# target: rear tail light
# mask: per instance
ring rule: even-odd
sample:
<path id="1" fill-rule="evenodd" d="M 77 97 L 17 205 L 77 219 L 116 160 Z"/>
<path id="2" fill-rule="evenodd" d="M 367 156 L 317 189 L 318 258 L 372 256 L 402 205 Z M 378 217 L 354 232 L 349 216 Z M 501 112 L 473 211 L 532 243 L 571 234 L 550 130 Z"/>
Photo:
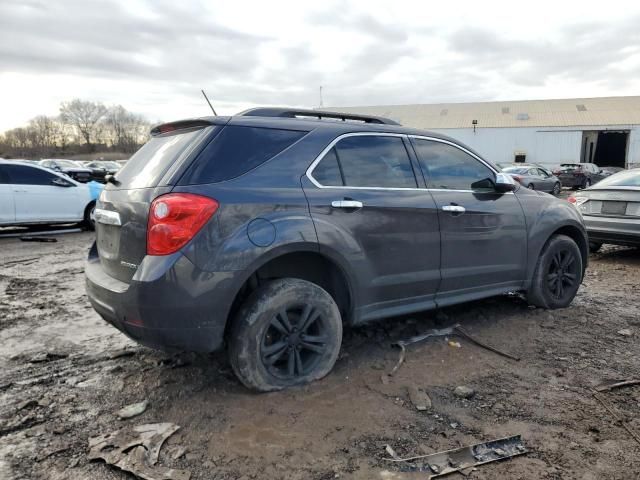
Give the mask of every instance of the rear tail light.
<path id="1" fill-rule="evenodd" d="M 217 201 L 208 197 L 193 194 L 181 193 L 173 193 L 158 197 L 152 203 L 150 208 L 147 232 L 147 255 L 166 255 L 176 252 L 190 241 L 218 209 L 219 205 Z"/>
<path id="2" fill-rule="evenodd" d="M 568 202 L 573 204 L 577 206 L 579 206 L 588 201 L 588 198 L 579 196 L 577 197 L 573 196 L 569 196 L 567 199 Z"/>
<path id="3" fill-rule="evenodd" d="M 522 182 L 523 178 L 522 176 L 518 175 L 512 175 L 513 178 L 520 183 Z"/>

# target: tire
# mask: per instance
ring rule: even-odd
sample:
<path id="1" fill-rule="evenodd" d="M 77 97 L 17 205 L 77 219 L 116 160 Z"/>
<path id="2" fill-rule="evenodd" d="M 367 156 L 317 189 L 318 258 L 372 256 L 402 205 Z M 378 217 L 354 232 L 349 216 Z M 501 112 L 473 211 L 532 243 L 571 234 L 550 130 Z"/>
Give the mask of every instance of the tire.
<path id="1" fill-rule="evenodd" d="M 531 190 L 535 190 L 534 184 L 533 183 L 529 183 L 531 184 L 527 185 L 527 188 Z"/>
<path id="2" fill-rule="evenodd" d="M 592 183 L 590 178 L 586 178 L 584 183 L 582 187 L 583 189 L 588 188 L 590 187 Z"/>
<path id="3" fill-rule="evenodd" d="M 589 242 L 589 252 L 592 253 L 597 253 L 601 248 L 603 244 L 599 242 Z"/>
<path id="4" fill-rule="evenodd" d="M 562 188 L 560 183 L 558 182 L 557 181 L 554 185 L 552 192 L 552 193 L 554 196 L 558 196 L 561 192 Z"/>
<path id="5" fill-rule="evenodd" d="M 273 391 L 309 383 L 324 377 L 331 371 L 338 357 L 342 339 L 342 321 L 339 309 L 331 295 L 314 283 L 294 278 L 285 278 L 268 282 L 254 291 L 241 307 L 231 327 L 228 352 L 231 365 L 238 379 L 248 388 L 262 392 Z M 306 316 L 308 324 L 299 331 L 300 324 Z"/>
<path id="6" fill-rule="evenodd" d="M 82 227 L 89 231 L 95 231 L 95 221 L 94 217 L 95 209 L 95 202 L 92 202 L 85 207 L 84 219 L 82 223 Z"/>
<path id="7" fill-rule="evenodd" d="M 537 263 L 532 280 L 531 286 L 527 294 L 527 299 L 530 304 L 540 307 L 552 309 L 563 308 L 569 305 L 575 297 L 581 282 L 583 274 L 583 263 L 579 247 L 573 239 L 564 235 L 554 235 L 547 242 L 543 248 Z M 560 282 L 558 286 L 558 277 Z"/>

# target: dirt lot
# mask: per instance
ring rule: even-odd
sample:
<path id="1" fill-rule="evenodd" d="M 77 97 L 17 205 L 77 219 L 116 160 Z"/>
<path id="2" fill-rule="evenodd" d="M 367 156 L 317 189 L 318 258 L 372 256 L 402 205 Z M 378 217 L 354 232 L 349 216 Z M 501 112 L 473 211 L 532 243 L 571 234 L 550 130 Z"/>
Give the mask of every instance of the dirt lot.
<path id="1" fill-rule="evenodd" d="M 402 465 L 385 461 L 385 445 L 390 444 L 400 456 L 434 452 L 520 433 L 531 453 L 503 462 L 481 466 L 469 476 L 475 479 L 640 479 L 640 447 L 591 395 L 591 388 L 601 383 L 640 376 L 640 250 L 608 247 L 592 258 L 585 282 L 571 308 L 552 312 L 528 307 L 520 298 L 507 296 L 401 319 L 395 319 L 346 332 L 342 353 L 332 374 L 309 387 L 259 396 L 247 391 L 234 378 L 223 356 L 171 356 L 137 346 L 100 319 L 89 305 L 83 289 L 83 261 L 93 236 L 87 232 L 58 236 L 58 243 L 27 243 L 14 239 L 0 239 L 0 479 L 124 479 L 133 477 L 102 463 L 87 461 L 88 438 L 129 425 L 172 421 L 182 428 L 164 444 L 159 464 L 192 471 L 192 479 L 347 479 L 382 479 L 427 478 L 425 473 L 402 473 Z M 387 384 L 380 377 L 394 366 L 399 355 L 391 341 L 458 322 L 481 340 L 522 357 L 517 363 L 455 337 L 462 347 L 453 347 L 442 337 L 409 347 L 406 362 Z M 640 433 L 640 385 L 606 393 L 606 399 Z M 413 386 L 426 389 L 434 404 L 431 410 L 419 412 L 411 404 L 406 390 Z M 114 413 L 122 407 L 148 398 L 151 404 L 142 416 L 120 421 Z M 459 384 L 476 390 L 471 399 L 462 399 L 452 393 Z M 186 454 L 178 458 L 177 447 L 186 447 Z"/>

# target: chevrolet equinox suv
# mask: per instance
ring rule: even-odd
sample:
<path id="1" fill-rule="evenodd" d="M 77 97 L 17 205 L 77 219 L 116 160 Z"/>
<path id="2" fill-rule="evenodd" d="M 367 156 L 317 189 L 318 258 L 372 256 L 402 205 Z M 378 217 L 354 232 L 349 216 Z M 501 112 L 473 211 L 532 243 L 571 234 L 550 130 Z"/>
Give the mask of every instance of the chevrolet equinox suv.
<path id="1" fill-rule="evenodd" d="M 151 138 L 107 184 L 95 207 L 96 237 L 85 268 L 88 296 L 95 310 L 107 321 L 138 342 L 155 348 L 210 352 L 227 345 L 230 362 L 238 378 L 249 388 L 268 391 L 306 383 L 324 376 L 333 368 L 341 345 L 343 326 L 431 309 L 521 290 L 531 304 L 549 309 L 569 306 L 581 284 L 587 262 L 587 238 L 580 213 L 572 204 L 544 193 L 518 187 L 511 178 L 468 148 L 442 135 L 406 128 L 388 119 L 328 112 L 263 108 L 246 111 L 236 116 L 195 119 L 163 124 L 151 130 Z"/>

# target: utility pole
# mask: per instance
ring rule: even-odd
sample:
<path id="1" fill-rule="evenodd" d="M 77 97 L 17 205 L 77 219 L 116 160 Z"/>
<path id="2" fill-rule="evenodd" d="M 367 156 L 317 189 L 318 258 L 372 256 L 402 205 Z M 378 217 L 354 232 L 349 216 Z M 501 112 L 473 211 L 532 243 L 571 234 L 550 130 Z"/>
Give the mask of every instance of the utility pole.
<path id="1" fill-rule="evenodd" d="M 323 88 L 321 85 L 319 88 L 319 108 L 323 108 L 324 107 L 323 103 L 323 99 L 322 92 Z"/>

